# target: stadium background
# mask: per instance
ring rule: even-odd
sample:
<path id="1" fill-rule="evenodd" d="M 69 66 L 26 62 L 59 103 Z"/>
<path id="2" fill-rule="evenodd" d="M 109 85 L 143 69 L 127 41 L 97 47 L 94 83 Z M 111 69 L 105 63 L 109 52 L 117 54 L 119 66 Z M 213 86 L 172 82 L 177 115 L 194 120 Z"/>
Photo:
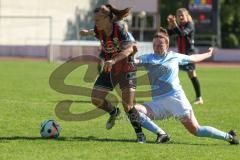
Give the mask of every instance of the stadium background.
<path id="1" fill-rule="evenodd" d="M 59 1 L 55 0 L 51 1 L 43 0 L 37 0 L 31 1 L 27 0 L 23 0 L 19 2 L 16 0 L 0 0 L 0 56 L 14 56 L 23 57 L 46 58 L 51 61 L 58 60 L 66 60 L 82 54 L 90 54 L 95 53 L 98 49 L 98 42 L 84 40 L 95 40 L 89 37 L 85 38 L 79 36 L 78 33 L 79 29 L 84 28 L 89 28 L 93 27 L 91 12 L 95 6 L 98 6 L 104 3 L 109 2 L 121 8 L 133 5 L 132 13 L 133 13 L 127 21 L 129 22 L 130 30 L 139 42 L 139 53 L 141 54 L 146 53 L 152 50 L 151 44 L 146 42 L 151 41 L 151 36 L 158 26 L 164 25 L 164 18 L 161 18 L 161 15 L 165 16 L 167 9 L 164 8 L 166 5 L 164 1 L 152 0 L 148 2 L 148 5 L 144 5 L 146 1 L 140 0 L 125 1 L 108 0 L 74 0 L 70 1 L 64 0 Z M 216 61 L 233 61 L 235 62 L 240 61 L 240 52 L 237 48 L 232 50 L 231 48 L 225 49 L 221 48 L 218 39 L 220 39 L 219 30 L 215 29 L 213 34 L 206 36 L 205 32 L 210 31 L 206 29 L 206 31 L 202 31 L 196 34 L 197 49 L 200 51 L 207 49 L 207 47 L 212 46 L 216 47 L 215 54 L 211 60 Z M 205 7 L 209 8 L 208 2 L 215 5 L 221 3 L 217 0 L 211 1 L 191 1 L 183 0 L 185 1 L 176 2 L 176 4 L 173 8 L 179 3 L 187 7 L 192 3 L 198 7 L 197 10 Z M 195 15 L 200 16 L 201 20 L 197 20 L 198 17 L 195 20 L 197 24 L 203 24 L 202 27 L 209 28 L 204 26 L 205 25 L 213 21 L 215 23 L 210 25 L 210 28 L 214 25 L 218 28 L 216 18 L 207 17 L 209 13 L 205 13 L 203 9 L 203 13 L 198 13 Z M 175 49 L 174 39 L 172 42 L 172 49 Z"/>
<path id="2" fill-rule="evenodd" d="M 63 100 L 69 100 L 74 102 L 70 111 L 76 115 L 96 108 L 90 103 L 90 97 L 60 93 L 52 89 L 49 84 L 49 79 L 53 72 L 60 67 L 63 63 L 49 63 L 48 61 L 66 60 L 82 54 L 95 54 L 98 49 L 98 41 L 90 41 L 77 36 L 77 28 L 91 27 L 92 23 L 85 23 L 85 20 L 91 22 L 91 11 L 95 6 L 107 2 L 103 0 L 4 0 L 0 0 L 0 92 L 0 156 L 2 160 L 19 159 L 29 160 L 36 159 L 42 160 L 91 159 L 178 159 L 227 159 L 238 160 L 240 156 L 239 146 L 230 146 L 226 142 L 210 139 L 197 138 L 191 135 L 175 120 L 157 121 L 155 122 L 172 135 L 172 139 L 169 143 L 162 145 L 154 145 L 155 135 L 145 131 L 148 143 L 141 145 L 135 143 L 135 134 L 123 113 L 120 120 L 116 122 L 116 126 L 110 131 L 105 130 L 105 124 L 108 114 L 88 121 L 67 121 L 60 118 L 56 115 L 56 104 Z M 239 133 L 240 129 L 239 122 L 239 102 L 240 88 L 239 81 L 240 77 L 239 52 L 239 46 L 234 48 L 216 48 L 214 57 L 206 62 L 198 64 L 198 75 L 201 80 L 202 90 L 205 102 L 202 106 L 192 105 L 200 123 L 212 125 L 224 131 L 234 129 Z M 51 118 L 57 119 L 63 129 L 58 140 L 45 140 L 40 137 L 39 128 L 41 122 Z M 86 79 L 85 75 L 87 67 L 82 66 L 72 71 L 63 83 L 75 87 L 86 87 L 86 91 L 92 87 L 94 79 Z M 184 1 L 166 0 L 160 0 L 162 7 L 170 7 L 162 13 L 161 22 L 164 23 L 164 14 L 172 13 L 178 7 L 182 5 Z M 189 99 L 194 100 L 194 92 L 185 73 L 180 72 L 181 83 Z M 145 42 L 139 42 L 141 52 L 146 52 L 151 49 L 151 43 Z M 141 31 L 148 31 L 150 29 L 136 28 L 135 36 L 140 40 Z M 239 0 L 224 0 L 234 6 L 238 6 Z M 137 102 L 148 101 L 150 97 L 146 98 L 137 97 Z M 235 10 L 231 8 L 225 14 L 225 18 Z M 213 43 L 207 39 L 208 46 L 202 46 L 204 50 Z M 95 76 L 98 72 L 90 72 L 90 77 Z M 76 25 L 80 14 L 80 26 Z M 119 95 L 115 92 L 110 96 L 114 97 Z M 140 14 L 143 10 L 139 10 L 136 15 Z M 141 25 L 139 18 L 136 24 Z M 141 86 L 144 91 L 148 87 Z M 203 2 L 203 0 L 196 0 L 196 2 Z M 176 48 L 173 43 L 172 49 Z M 140 71 L 140 75 L 145 73 Z M 240 27 L 235 25 L 236 29 Z"/>

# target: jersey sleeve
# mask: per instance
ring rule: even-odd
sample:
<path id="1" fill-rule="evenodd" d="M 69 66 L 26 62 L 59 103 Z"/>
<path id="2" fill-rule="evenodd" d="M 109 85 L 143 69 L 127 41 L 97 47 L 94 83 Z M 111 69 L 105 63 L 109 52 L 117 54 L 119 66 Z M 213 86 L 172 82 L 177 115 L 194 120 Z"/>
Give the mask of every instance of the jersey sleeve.
<path id="1" fill-rule="evenodd" d="M 175 34 L 175 33 L 173 29 L 167 29 L 168 35 L 170 36 Z"/>
<path id="2" fill-rule="evenodd" d="M 145 54 L 143 55 L 142 55 L 136 58 L 137 60 L 138 58 L 139 62 L 138 66 L 142 66 L 148 69 L 151 64 L 150 65 L 151 61 L 150 63 L 151 59 L 150 56 L 152 55 L 148 54 Z"/>
<path id="3" fill-rule="evenodd" d="M 127 32 L 129 37 L 132 42 L 136 42 L 135 38 L 133 36 L 130 32 Z"/>
<path id="4" fill-rule="evenodd" d="M 118 32 L 119 36 L 119 40 L 122 46 L 126 45 L 127 44 L 135 42 L 134 38 L 132 37 L 131 37 L 130 33 L 128 33 L 123 25 L 115 24 L 118 25 L 119 29 L 119 34 Z"/>
<path id="5" fill-rule="evenodd" d="M 175 33 L 176 33 L 181 36 L 186 36 L 190 34 L 190 33 L 194 31 L 194 24 L 189 22 L 190 23 L 187 23 L 185 27 L 183 28 L 185 29 L 181 29 L 178 27 L 176 27 L 173 29 Z"/>
<path id="6" fill-rule="evenodd" d="M 146 54 L 142 55 L 136 58 L 137 59 L 139 59 L 140 63 L 141 64 L 145 64 L 149 63 L 149 54 Z"/>
<path id="7" fill-rule="evenodd" d="M 185 65 L 190 63 L 190 56 L 188 55 L 177 53 L 176 53 L 178 60 L 179 65 Z"/>

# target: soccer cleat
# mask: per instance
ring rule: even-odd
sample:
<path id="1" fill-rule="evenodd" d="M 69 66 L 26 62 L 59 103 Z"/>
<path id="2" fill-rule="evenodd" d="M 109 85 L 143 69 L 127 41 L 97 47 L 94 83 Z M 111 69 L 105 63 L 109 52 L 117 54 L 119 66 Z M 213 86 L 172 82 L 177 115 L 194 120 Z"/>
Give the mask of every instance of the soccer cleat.
<path id="1" fill-rule="evenodd" d="M 106 129 L 108 130 L 112 128 L 115 124 L 116 117 L 117 118 L 120 114 L 120 109 L 118 108 L 116 108 L 115 113 L 111 115 L 110 116 L 106 124 Z"/>
<path id="2" fill-rule="evenodd" d="M 203 104 L 203 100 L 202 97 L 200 97 L 196 98 L 196 100 L 194 102 L 194 104 L 198 105 L 202 105 Z"/>
<path id="3" fill-rule="evenodd" d="M 170 140 L 170 136 L 167 134 L 158 134 L 157 136 L 156 143 L 165 143 L 169 141 Z"/>
<path id="4" fill-rule="evenodd" d="M 236 145 L 240 143 L 239 142 L 236 132 L 235 132 L 232 130 L 227 133 L 230 134 L 232 137 L 232 139 L 228 142 L 232 145 Z"/>
<path id="5" fill-rule="evenodd" d="M 143 132 L 139 132 L 138 134 L 137 132 L 137 142 L 140 143 L 145 143 L 146 141 L 146 137 Z"/>

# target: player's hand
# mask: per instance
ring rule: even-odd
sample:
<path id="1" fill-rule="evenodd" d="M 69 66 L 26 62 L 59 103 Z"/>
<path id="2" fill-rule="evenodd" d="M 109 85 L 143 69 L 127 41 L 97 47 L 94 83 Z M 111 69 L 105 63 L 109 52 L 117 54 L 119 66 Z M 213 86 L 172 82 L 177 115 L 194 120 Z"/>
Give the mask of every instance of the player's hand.
<path id="1" fill-rule="evenodd" d="M 84 29 L 80 31 L 79 34 L 81 36 L 86 36 L 88 34 L 88 30 Z"/>
<path id="2" fill-rule="evenodd" d="M 211 46 L 208 50 L 208 52 L 210 55 L 211 57 L 213 54 L 213 52 L 214 48 L 212 47 Z"/>
<path id="3" fill-rule="evenodd" d="M 138 49 L 136 45 L 133 45 L 133 50 L 132 54 L 135 55 L 138 51 Z"/>
<path id="4" fill-rule="evenodd" d="M 173 24 L 176 20 L 176 19 L 174 15 L 168 15 L 167 20 L 169 24 Z"/>
<path id="5" fill-rule="evenodd" d="M 113 60 L 109 60 L 104 63 L 103 71 L 108 73 L 111 72 L 112 68 L 112 67 L 115 63 L 115 61 Z"/>
<path id="6" fill-rule="evenodd" d="M 168 15 L 167 20 L 168 22 L 172 19 L 173 15 L 169 14 L 171 15 Z"/>

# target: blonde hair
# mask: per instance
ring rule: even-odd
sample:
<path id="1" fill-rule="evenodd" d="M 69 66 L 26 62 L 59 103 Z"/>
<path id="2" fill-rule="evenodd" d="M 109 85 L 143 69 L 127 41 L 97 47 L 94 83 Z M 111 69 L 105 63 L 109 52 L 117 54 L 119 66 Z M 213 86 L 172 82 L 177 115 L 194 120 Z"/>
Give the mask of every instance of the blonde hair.
<path id="1" fill-rule="evenodd" d="M 179 8 L 176 12 L 177 15 L 179 12 L 185 13 L 183 14 L 186 14 L 187 18 L 187 21 L 192 23 L 193 21 L 193 20 L 190 14 L 189 15 L 189 11 L 185 8 Z"/>

